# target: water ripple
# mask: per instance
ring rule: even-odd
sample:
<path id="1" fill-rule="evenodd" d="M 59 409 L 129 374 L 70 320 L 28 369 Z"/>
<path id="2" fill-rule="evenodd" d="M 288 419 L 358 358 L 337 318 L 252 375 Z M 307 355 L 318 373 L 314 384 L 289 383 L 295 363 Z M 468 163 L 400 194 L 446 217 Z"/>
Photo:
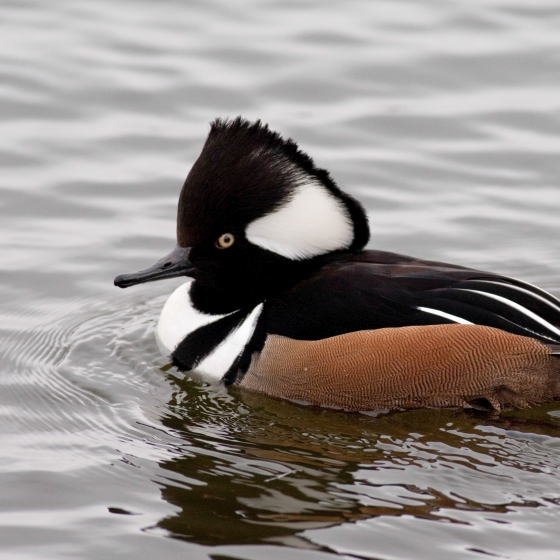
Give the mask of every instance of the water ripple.
<path id="1" fill-rule="evenodd" d="M 218 557 L 324 559 L 333 555 L 386 558 L 556 557 L 559 467 L 558 404 L 491 419 L 449 411 L 421 411 L 377 417 L 319 411 L 205 385 L 171 371 L 165 372 L 152 334 L 158 311 L 176 283 L 152 284 L 122 293 L 111 285 L 115 274 L 140 268 L 168 252 L 174 244 L 176 203 L 182 181 L 197 156 L 211 118 L 241 114 L 263 120 L 299 142 L 342 186 L 366 203 L 374 247 L 477 267 L 524 278 L 560 295 L 560 191 L 559 8 L 555 0 L 498 0 L 462 2 L 351 0 L 347 3 L 277 0 L 162 2 L 5 0 L 0 7 L 0 129 L 1 338 L 0 414 L 2 419 L 2 543 L 13 557 L 108 557 L 127 549 L 133 557 Z"/>

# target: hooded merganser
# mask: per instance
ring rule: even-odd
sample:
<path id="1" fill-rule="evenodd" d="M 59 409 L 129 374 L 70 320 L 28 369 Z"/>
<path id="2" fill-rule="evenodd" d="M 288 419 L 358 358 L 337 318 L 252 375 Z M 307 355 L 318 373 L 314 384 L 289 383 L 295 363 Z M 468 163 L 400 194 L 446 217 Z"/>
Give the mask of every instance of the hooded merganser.
<path id="1" fill-rule="evenodd" d="M 380 251 L 363 249 L 370 237 L 366 214 L 360 203 L 337 187 L 327 171 L 319 168 L 291 139 L 286 140 L 259 121 L 252 123 L 240 118 L 214 121 L 208 137 L 182 188 L 178 204 L 177 247 L 168 255 L 146 270 L 118 276 L 114 284 L 120 287 L 185 275 L 192 279 L 175 290 L 165 304 L 157 328 L 158 341 L 180 371 L 198 370 L 206 380 L 219 381 L 295 401 L 353 411 L 380 409 L 457 406 L 499 410 L 505 407 L 522 407 L 560 397 L 560 334 L 560 301 L 548 293 L 525 282 L 477 270 Z"/>

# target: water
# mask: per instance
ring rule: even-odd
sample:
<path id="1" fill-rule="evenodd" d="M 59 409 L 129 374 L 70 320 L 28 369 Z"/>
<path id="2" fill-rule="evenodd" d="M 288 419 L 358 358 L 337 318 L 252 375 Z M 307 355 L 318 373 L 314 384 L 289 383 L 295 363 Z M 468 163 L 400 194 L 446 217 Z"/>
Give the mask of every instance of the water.
<path id="1" fill-rule="evenodd" d="M 2 1 L 0 5 L 0 112 L 1 366 L 0 553 L 7 558 L 206 558 L 326 560 L 333 557 L 395 559 L 558 558 L 560 547 L 560 403 L 494 418 L 453 411 L 418 411 L 376 417 L 312 410 L 262 397 L 205 387 L 170 370 L 157 350 L 152 331 L 164 301 L 180 281 L 160 282 L 122 291 L 111 286 L 114 275 L 148 265 L 173 247 L 177 196 L 215 116 L 259 118 L 296 140 L 350 192 L 365 202 L 371 218 L 373 247 L 486 269 L 522 278 L 560 295 L 560 7 L 555 0 L 415 1 L 190 1 Z"/>

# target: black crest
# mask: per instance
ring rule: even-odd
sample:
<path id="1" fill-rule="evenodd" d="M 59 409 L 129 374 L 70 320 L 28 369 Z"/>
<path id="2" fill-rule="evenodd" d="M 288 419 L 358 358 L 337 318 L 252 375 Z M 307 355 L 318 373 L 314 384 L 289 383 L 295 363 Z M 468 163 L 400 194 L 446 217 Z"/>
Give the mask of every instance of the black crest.
<path id="1" fill-rule="evenodd" d="M 317 168 L 311 158 L 298 148 L 297 144 L 291 139 L 284 139 L 259 121 L 253 123 L 238 117 L 233 120 L 217 119 L 212 123 L 210 132 L 199 157 L 193 166 L 184 184 L 179 201 L 177 227 L 178 244 L 185 247 L 213 239 L 226 231 L 234 231 L 273 211 L 288 200 L 292 192 L 302 181 L 316 178 L 346 206 L 354 224 L 355 234 L 351 250 L 361 249 L 369 240 L 369 230 L 365 213 L 361 205 L 354 199 L 339 189 L 326 170 Z"/>

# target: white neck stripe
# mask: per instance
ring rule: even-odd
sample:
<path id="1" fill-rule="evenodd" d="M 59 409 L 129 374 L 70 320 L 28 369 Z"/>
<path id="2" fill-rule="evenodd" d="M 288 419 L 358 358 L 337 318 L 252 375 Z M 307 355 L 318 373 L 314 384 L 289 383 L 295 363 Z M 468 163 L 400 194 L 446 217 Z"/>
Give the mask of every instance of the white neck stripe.
<path id="1" fill-rule="evenodd" d="M 162 310 L 157 328 L 157 340 L 163 354 L 169 356 L 186 336 L 203 326 L 217 321 L 227 315 L 209 315 L 202 313 L 195 309 L 190 298 L 191 280 L 176 289 L 168 299 Z M 257 321 L 262 309 L 262 304 L 259 304 L 239 326 L 235 329 L 196 366 L 195 370 L 203 380 L 214 383 L 220 381 L 238 356 L 242 352 L 252 335 Z"/>

